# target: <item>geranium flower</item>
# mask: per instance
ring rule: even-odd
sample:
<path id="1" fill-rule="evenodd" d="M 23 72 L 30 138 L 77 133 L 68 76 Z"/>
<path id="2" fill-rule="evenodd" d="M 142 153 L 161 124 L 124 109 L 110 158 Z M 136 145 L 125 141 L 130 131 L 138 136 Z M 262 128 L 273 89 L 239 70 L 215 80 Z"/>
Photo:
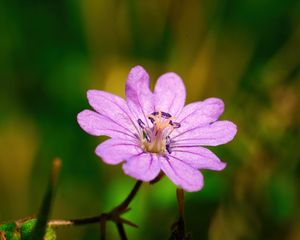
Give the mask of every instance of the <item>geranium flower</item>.
<path id="1" fill-rule="evenodd" d="M 144 181 L 150 181 L 156 178 L 161 171 L 170 178 L 174 184 L 189 192 L 200 190 L 203 186 L 203 176 L 198 169 L 207 169 L 219 171 L 224 169 L 226 165 L 213 152 L 201 146 L 215 146 L 227 143 L 233 139 L 237 131 L 236 125 L 229 121 L 218 120 L 224 109 L 223 101 L 217 98 L 209 98 L 203 101 L 195 102 L 185 106 L 186 90 L 183 82 L 177 74 L 169 72 L 161 76 L 157 81 L 153 92 L 149 89 L 150 82 L 148 73 L 140 66 L 135 66 L 129 73 L 125 88 L 126 100 L 107 92 L 98 90 L 88 90 L 87 95 L 89 103 L 96 111 L 86 110 L 79 113 L 77 119 L 82 129 L 94 136 L 106 135 L 111 138 L 97 146 L 95 153 L 107 164 L 117 164 L 124 162 L 123 169 L 126 174 L 136 179 Z"/>

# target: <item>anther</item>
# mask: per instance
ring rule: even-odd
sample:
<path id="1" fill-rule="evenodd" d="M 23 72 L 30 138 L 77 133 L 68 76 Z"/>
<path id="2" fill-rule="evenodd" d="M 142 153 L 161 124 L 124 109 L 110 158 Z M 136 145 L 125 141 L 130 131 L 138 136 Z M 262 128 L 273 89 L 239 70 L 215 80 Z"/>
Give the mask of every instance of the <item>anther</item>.
<path id="1" fill-rule="evenodd" d="M 165 112 L 161 112 L 162 116 L 167 119 L 172 117 L 171 114 Z"/>
<path id="2" fill-rule="evenodd" d="M 171 150 L 170 143 L 171 145 L 171 140 L 170 136 L 167 136 L 166 139 L 166 149 L 169 154 L 171 154 L 172 151 Z"/>
<path id="3" fill-rule="evenodd" d="M 151 116 L 150 116 L 147 118 L 151 121 L 152 125 L 155 121 L 155 119 Z"/>
<path id="4" fill-rule="evenodd" d="M 145 128 L 145 126 L 144 122 L 140 119 L 137 120 L 137 121 L 140 127 L 143 129 Z"/>
<path id="5" fill-rule="evenodd" d="M 170 121 L 170 125 L 172 125 L 174 129 L 175 128 L 178 128 L 182 125 L 180 123 L 176 122 L 174 122 Z"/>
<path id="6" fill-rule="evenodd" d="M 144 130 L 143 133 L 143 139 L 144 137 L 147 141 L 148 142 L 150 143 L 151 141 L 151 139 L 148 133 Z"/>
<path id="7" fill-rule="evenodd" d="M 172 117 L 172 115 L 168 113 L 161 111 L 157 112 L 153 112 L 152 115 L 155 116 L 160 115 L 160 113 L 162 117 L 166 119 L 168 119 Z"/>
<path id="8" fill-rule="evenodd" d="M 159 112 L 153 112 L 151 115 L 155 116 L 159 114 Z"/>
<path id="9" fill-rule="evenodd" d="M 167 152 L 170 154 L 172 153 L 170 146 L 170 145 L 167 144 L 166 147 Z"/>

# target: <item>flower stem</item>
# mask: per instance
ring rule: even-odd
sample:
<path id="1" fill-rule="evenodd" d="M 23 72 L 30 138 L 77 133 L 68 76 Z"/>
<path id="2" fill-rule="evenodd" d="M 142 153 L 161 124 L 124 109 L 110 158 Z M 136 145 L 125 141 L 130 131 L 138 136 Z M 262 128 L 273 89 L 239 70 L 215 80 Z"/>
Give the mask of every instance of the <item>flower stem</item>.
<path id="1" fill-rule="evenodd" d="M 126 240 L 128 239 L 124 228 L 123 224 L 119 223 L 116 224 L 118 231 L 119 235 L 121 240 Z"/>
<path id="2" fill-rule="evenodd" d="M 178 208 L 179 212 L 179 216 L 183 218 L 184 214 L 184 190 L 182 189 L 177 188 L 176 192 L 177 198 Z"/>
<path id="3" fill-rule="evenodd" d="M 115 222 L 120 236 L 120 240 L 126 240 L 127 238 L 125 230 L 123 224 L 126 224 L 133 227 L 138 227 L 137 225 L 121 217 L 121 215 L 130 210 L 128 207 L 130 203 L 133 199 L 142 185 L 142 181 L 137 181 L 133 188 L 126 198 L 116 207 L 111 210 L 110 212 L 106 213 L 102 213 L 99 215 L 87 218 L 76 219 L 70 220 L 52 220 L 48 222 L 48 225 L 55 227 L 63 226 L 78 225 L 83 225 L 96 223 L 100 223 L 100 232 L 101 240 L 106 240 L 106 222 L 109 220 Z"/>
<path id="4" fill-rule="evenodd" d="M 184 239 L 185 235 L 185 231 L 184 214 L 184 190 L 178 188 L 176 192 L 177 198 L 178 208 L 179 212 L 178 227 L 178 235 Z"/>
<path id="5" fill-rule="evenodd" d="M 128 206 L 135 196 L 140 188 L 142 184 L 142 181 L 137 181 L 135 185 L 129 194 L 126 198 L 120 205 L 115 208 L 116 209 L 120 210 L 118 211 L 123 211 L 127 209 Z"/>
<path id="6" fill-rule="evenodd" d="M 101 220 L 100 218 L 100 240 L 106 240 L 106 221 L 103 217 Z"/>
<path id="7" fill-rule="evenodd" d="M 185 232 L 184 212 L 184 190 L 179 188 L 176 190 L 177 202 L 178 206 L 179 216 L 178 220 L 173 224 L 171 228 L 172 230 L 172 234 L 170 239 L 188 239 Z"/>

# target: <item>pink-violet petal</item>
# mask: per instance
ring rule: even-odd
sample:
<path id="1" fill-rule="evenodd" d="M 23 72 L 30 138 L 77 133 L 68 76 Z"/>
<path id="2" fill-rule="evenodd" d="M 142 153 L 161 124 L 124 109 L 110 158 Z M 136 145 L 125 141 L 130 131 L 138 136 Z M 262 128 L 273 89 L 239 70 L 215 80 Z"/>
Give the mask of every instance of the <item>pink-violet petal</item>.
<path id="1" fill-rule="evenodd" d="M 128 76 L 126 84 L 126 99 L 128 106 L 133 114 L 135 115 L 136 120 L 141 118 L 144 123 L 148 123 L 148 115 L 152 113 L 154 110 L 153 94 L 150 89 L 150 81 L 148 73 L 144 69 L 144 68 L 140 66 L 135 66 L 137 67 L 132 68 Z"/>
<path id="2" fill-rule="evenodd" d="M 179 133 L 183 132 L 189 129 L 196 127 L 204 126 L 209 124 L 217 120 L 224 110 L 224 104 L 222 100 L 217 98 L 208 98 L 207 100 L 192 103 L 185 106 L 179 115 L 174 121 L 181 123 L 181 127 L 175 130 L 173 134 L 175 135 Z"/>
<path id="3" fill-rule="evenodd" d="M 183 82 L 179 76 L 176 74 L 171 72 L 162 75 L 158 79 L 155 86 L 154 91 L 155 111 L 163 111 L 169 113 L 173 116 L 177 116 L 182 109 L 185 103 L 186 93 L 185 87 Z"/>
<path id="4" fill-rule="evenodd" d="M 183 162 L 173 158 L 171 159 L 166 158 L 168 157 L 161 157 L 161 167 L 163 171 L 171 180 L 174 184 L 189 192 L 195 192 L 200 190 L 203 186 L 203 178 L 202 174 L 198 170 Z"/>
<path id="5" fill-rule="evenodd" d="M 127 160 L 127 162 L 123 164 L 123 169 L 125 173 L 126 174 L 136 179 L 144 181 L 150 181 L 154 179 L 159 174 L 160 170 L 160 163 L 156 154 L 146 153 L 141 153 L 141 154 L 134 156 Z"/>
<path id="6" fill-rule="evenodd" d="M 207 149 L 202 147 L 194 146 L 192 147 L 181 147 L 173 148 L 172 150 L 172 154 L 169 155 L 170 161 L 174 158 L 178 160 L 186 163 L 197 169 L 206 169 L 218 171 L 222 170 L 226 167 L 226 163 L 220 161 L 220 160 L 214 153 Z"/>
<path id="7" fill-rule="evenodd" d="M 237 128 L 235 124 L 229 121 L 217 121 L 213 123 L 206 126 L 201 127 L 196 127 L 192 128 L 173 136 L 172 139 L 173 142 L 172 147 L 179 146 L 215 146 L 227 143 L 233 139 L 236 134 Z"/>
<path id="8" fill-rule="evenodd" d="M 125 127 L 121 125 L 116 121 L 113 121 L 105 116 L 101 115 L 100 114 L 90 110 L 84 110 L 77 115 L 77 120 L 81 128 L 88 133 L 92 135 L 97 136 L 105 135 L 113 138 L 128 139 L 134 141 L 138 138 Z"/>
<path id="9" fill-rule="evenodd" d="M 89 90 L 87 93 L 88 101 L 89 99 L 89 104 L 99 113 L 114 121 L 116 121 L 130 131 L 134 133 L 139 132 L 136 128 L 136 126 L 137 122 L 133 120 L 129 109 L 126 103 L 126 101 L 118 96 L 111 94 L 110 93 L 98 90 Z"/>
<path id="10" fill-rule="evenodd" d="M 98 156 L 102 158 L 102 159 L 105 163 L 115 165 L 121 163 L 121 162 L 141 153 L 142 149 L 138 145 L 128 141 L 116 139 L 109 139 L 104 142 L 98 145 L 95 151 Z"/>

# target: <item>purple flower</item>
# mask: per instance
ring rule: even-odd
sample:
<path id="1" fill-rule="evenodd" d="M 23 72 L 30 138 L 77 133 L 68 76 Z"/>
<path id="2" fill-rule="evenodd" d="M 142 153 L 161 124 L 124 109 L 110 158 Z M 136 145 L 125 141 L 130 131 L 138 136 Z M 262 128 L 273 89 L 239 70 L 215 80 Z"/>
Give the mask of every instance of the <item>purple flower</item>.
<path id="1" fill-rule="evenodd" d="M 126 100 L 107 92 L 96 90 L 88 90 L 87 95 L 90 104 L 96 111 L 86 110 L 79 113 L 77 118 L 80 126 L 88 133 L 95 136 L 105 135 L 111 138 L 97 146 L 96 153 L 107 164 L 118 164 L 124 161 L 123 170 L 128 175 L 141 181 L 150 181 L 156 178 L 161 171 L 166 175 L 178 186 L 189 192 L 198 191 L 203 187 L 203 177 L 198 169 L 207 169 L 219 171 L 224 169 L 226 165 L 213 152 L 201 146 L 215 146 L 227 143 L 233 139 L 237 131 L 236 125 L 229 121 L 218 121 L 219 116 L 223 113 L 224 107 L 223 101 L 217 98 L 209 98 L 203 101 L 195 102 L 185 106 L 186 91 L 183 81 L 176 73 L 166 73 L 158 79 L 153 92 L 149 88 L 150 82 L 148 73 L 139 65 L 130 70 L 126 84 Z"/>

